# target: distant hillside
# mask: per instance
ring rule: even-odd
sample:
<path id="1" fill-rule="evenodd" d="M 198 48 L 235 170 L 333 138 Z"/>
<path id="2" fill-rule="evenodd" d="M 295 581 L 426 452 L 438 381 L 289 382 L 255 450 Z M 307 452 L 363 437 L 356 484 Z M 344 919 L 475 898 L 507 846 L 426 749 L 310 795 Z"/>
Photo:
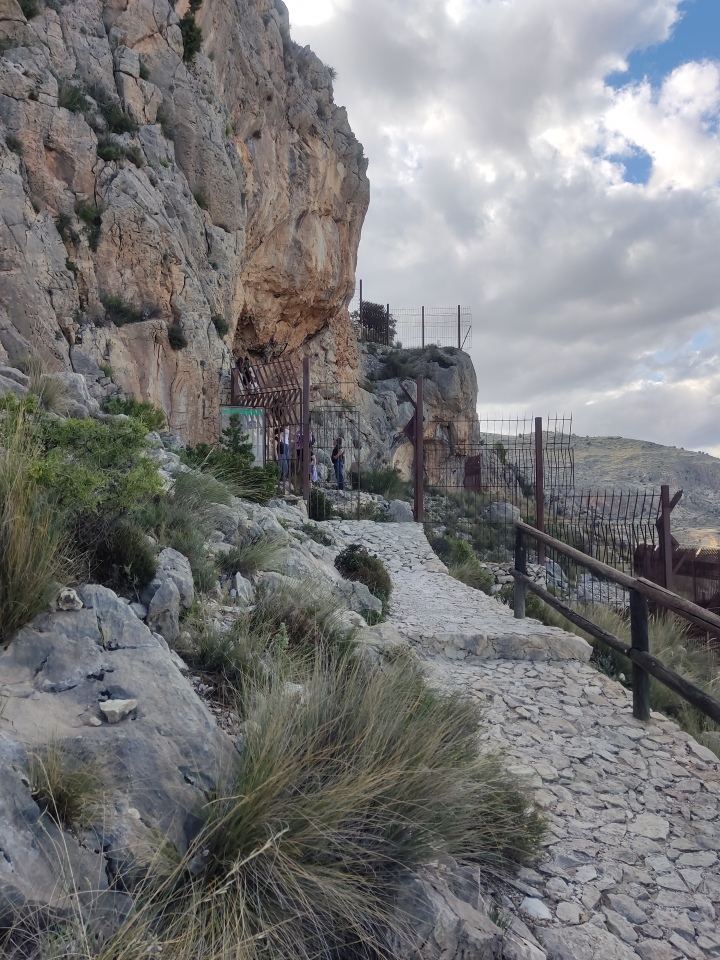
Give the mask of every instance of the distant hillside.
<path id="1" fill-rule="evenodd" d="M 616 437 L 583 437 L 573 435 L 572 441 L 575 457 L 575 489 L 611 487 L 627 489 L 657 487 L 664 483 L 670 484 L 671 494 L 680 489 L 684 490 L 683 498 L 673 513 L 673 535 L 684 545 L 720 546 L 720 460 L 707 454 L 643 441 Z"/>

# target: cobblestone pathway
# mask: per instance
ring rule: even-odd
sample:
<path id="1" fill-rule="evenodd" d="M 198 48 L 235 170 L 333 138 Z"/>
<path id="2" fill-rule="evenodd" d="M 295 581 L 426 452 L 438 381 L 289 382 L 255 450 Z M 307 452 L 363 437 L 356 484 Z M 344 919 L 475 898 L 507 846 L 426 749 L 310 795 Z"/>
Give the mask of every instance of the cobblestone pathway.
<path id="1" fill-rule="evenodd" d="M 671 960 L 720 957 L 720 766 L 716 756 L 658 713 L 645 725 L 632 719 L 630 692 L 586 663 L 588 649 L 576 637 L 529 620 L 519 621 L 495 600 L 450 579 L 416 524 L 332 523 L 338 546 L 360 541 L 384 560 L 395 584 L 388 620 L 411 642 L 437 680 L 464 688 L 487 708 L 485 738 L 529 784 L 549 823 L 547 857 L 533 870 L 524 870 L 505 894 L 508 912 L 524 919 L 516 923 L 512 960 Z"/>

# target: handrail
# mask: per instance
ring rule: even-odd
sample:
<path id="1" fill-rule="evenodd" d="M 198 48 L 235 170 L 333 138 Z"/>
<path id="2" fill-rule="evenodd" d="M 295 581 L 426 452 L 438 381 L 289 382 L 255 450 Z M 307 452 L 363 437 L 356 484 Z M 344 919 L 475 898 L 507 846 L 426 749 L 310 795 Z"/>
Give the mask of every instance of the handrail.
<path id="1" fill-rule="evenodd" d="M 638 719 L 646 721 L 650 717 L 649 676 L 654 677 L 705 715 L 720 724 L 720 703 L 651 656 L 649 650 L 647 599 L 652 599 L 686 619 L 706 629 L 720 630 L 720 618 L 698 606 L 643 578 L 631 577 L 532 527 L 522 521 L 516 521 L 515 565 L 511 573 L 515 580 L 515 617 L 521 620 L 525 615 L 525 594 L 528 589 L 570 621 L 631 660 L 633 675 L 633 714 Z M 549 546 L 557 552 L 629 591 L 632 643 L 629 647 L 618 638 L 594 624 L 539 586 L 527 576 L 524 540 L 526 535 Z"/>
<path id="2" fill-rule="evenodd" d="M 707 631 L 720 631 L 720 617 L 703 608 L 644 578 L 636 578 L 622 572 L 548 535 L 521 521 L 515 521 L 516 528 L 526 535 L 530 536 L 600 576 L 629 590 L 635 590 L 646 598 L 659 603 L 694 623 Z"/>

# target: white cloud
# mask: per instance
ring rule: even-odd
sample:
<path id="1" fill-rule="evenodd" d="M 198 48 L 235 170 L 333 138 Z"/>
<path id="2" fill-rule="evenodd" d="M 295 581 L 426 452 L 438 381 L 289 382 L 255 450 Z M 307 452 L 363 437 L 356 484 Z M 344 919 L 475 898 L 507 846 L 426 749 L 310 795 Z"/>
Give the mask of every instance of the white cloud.
<path id="1" fill-rule="evenodd" d="M 717 129 L 720 112 L 720 65 L 716 62 L 687 63 L 672 71 L 658 90 L 640 80 L 617 90 L 603 82 L 609 71 L 625 69 L 630 51 L 666 40 L 679 13 L 677 0 L 447 0 L 334 0 L 334 15 L 320 25 L 293 31 L 297 40 L 310 43 L 324 61 L 337 66 L 336 98 L 348 106 L 350 121 L 370 159 L 372 198 L 361 247 L 359 268 L 368 298 L 399 305 L 464 303 L 474 310 L 473 354 L 484 408 L 574 410 L 577 431 L 635 435 L 683 446 L 719 447 L 720 346 L 712 339 L 697 349 L 690 347 L 699 331 L 720 329 L 720 146 Z M 632 165 L 639 151 L 652 157 L 652 173 L 646 185 L 625 182 L 624 164 Z M 288 0 L 292 20 L 300 0 Z"/>

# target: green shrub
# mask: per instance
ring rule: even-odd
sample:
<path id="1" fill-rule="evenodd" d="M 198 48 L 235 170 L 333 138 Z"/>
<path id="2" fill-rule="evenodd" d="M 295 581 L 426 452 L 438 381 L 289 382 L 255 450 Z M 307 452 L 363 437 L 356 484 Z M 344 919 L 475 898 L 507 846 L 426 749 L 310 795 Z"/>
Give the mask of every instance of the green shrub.
<path id="1" fill-rule="evenodd" d="M 118 396 L 104 398 L 101 405 L 102 411 L 115 415 L 124 414 L 142 423 L 148 432 L 158 431 L 165 428 L 167 422 L 164 412 L 150 403 L 139 401 L 133 397 L 122 398 Z M 113 368 L 107 367 L 111 372 L 105 375 L 111 376 Z"/>
<path id="2" fill-rule="evenodd" d="M 75 756 L 59 742 L 53 742 L 40 752 L 30 754 L 28 758 L 28 777 L 33 798 L 43 811 L 60 827 L 87 827 L 100 812 L 101 808 L 103 782 L 97 760 L 92 756 L 81 758 Z"/>
<path id="3" fill-rule="evenodd" d="M 67 541 L 51 504 L 44 499 L 37 476 L 42 450 L 34 433 L 31 418 L 36 407 L 33 401 L 18 402 L 8 395 L 0 399 L 0 446 L 3 451 L 0 461 L 0 642 L 7 643 L 15 632 L 44 610 L 57 593 L 61 581 L 70 571 L 67 555 Z"/>
<path id="4" fill-rule="evenodd" d="M 139 523 L 132 519 L 122 519 L 111 529 L 107 540 L 98 544 L 94 554 L 94 574 L 103 584 L 121 589 L 131 589 L 140 590 L 154 578 L 157 570 L 156 553 Z"/>
<path id="5" fill-rule="evenodd" d="M 78 272 L 78 268 L 77 263 L 70 258 L 66 258 L 65 264 L 68 271 L 72 272 L 75 277 Z"/>
<path id="6" fill-rule="evenodd" d="M 22 156 L 23 152 L 23 146 L 22 142 L 18 137 L 11 133 L 8 133 L 5 138 L 6 145 L 9 150 L 15 153 L 19 156 Z"/>
<path id="7" fill-rule="evenodd" d="M 85 569 L 84 575 L 88 578 L 108 570 L 108 546 L 120 524 L 133 517 L 144 502 L 160 491 L 161 483 L 155 462 L 144 455 L 146 429 L 137 421 L 53 420 L 42 418 L 36 423 L 36 432 L 44 453 L 36 468 L 39 485 L 56 512 L 56 516 L 70 534 L 76 551 Z"/>
<path id="8" fill-rule="evenodd" d="M 211 317 L 211 320 L 219 336 L 223 337 L 229 332 L 229 323 L 223 316 L 216 314 Z"/>
<path id="9" fill-rule="evenodd" d="M 494 583 L 494 577 L 482 567 L 478 558 L 471 546 L 466 540 L 448 534 L 441 537 L 429 537 L 430 544 L 435 552 L 446 565 L 450 574 L 453 578 L 487 594 L 491 594 Z"/>
<path id="10" fill-rule="evenodd" d="M 117 102 L 109 100 L 101 100 L 98 104 L 101 113 L 108 125 L 110 132 L 118 134 L 130 133 L 134 133 L 138 131 L 139 127 L 136 121 L 122 109 L 121 105 Z"/>
<path id="11" fill-rule="evenodd" d="M 168 338 L 171 348 L 176 351 L 186 348 L 188 345 L 188 340 L 182 328 L 176 325 L 173 325 L 168 328 Z"/>
<path id="12" fill-rule="evenodd" d="M 27 20 L 29 20 L 37 16 L 40 9 L 37 0 L 18 0 L 21 9 Z"/>
<path id="13" fill-rule="evenodd" d="M 199 207 L 204 210 L 208 210 L 208 204 L 207 199 L 205 193 L 201 190 L 197 190 L 193 195 L 196 202 Z"/>
<path id="14" fill-rule="evenodd" d="M 149 80 L 150 76 L 150 71 L 146 64 L 142 61 L 140 61 L 139 73 L 140 79 L 145 81 Z"/>
<path id="15" fill-rule="evenodd" d="M 108 363 L 104 363 L 99 365 L 105 377 L 110 378 L 114 375 L 114 371 L 112 365 Z"/>
<path id="16" fill-rule="evenodd" d="M 175 123 L 162 105 L 157 112 L 156 118 L 161 127 L 164 137 L 169 140 L 174 140 L 175 134 Z"/>
<path id="17" fill-rule="evenodd" d="M 203 37 L 201 28 L 197 24 L 193 12 L 189 10 L 183 15 L 180 21 L 180 26 L 183 42 L 183 59 L 186 63 L 190 63 L 194 60 L 196 55 L 201 50 Z"/>
<path id="18" fill-rule="evenodd" d="M 81 88 L 65 80 L 60 80 L 58 88 L 58 106 L 74 112 L 84 113 L 90 109 L 91 104 L 84 92 Z"/>
<path id="19" fill-rule="evenodd" d="M 388 602 L 392 591 L 392 582 L 389 574 L 383 562 L 376 556 L 370 554 L 364 546 L 356 543 L 350 545 L 338 554 L 335 560 L 335 567 L 345 579 L 365 584 L 373 596 L 382 601 L 385 606 Z"/>
<path id="20" fill-rule="evenodd" d="M 120 144 L 111 137 L 103 137 L 98 141 L 97 150 L 97 155 L 103 160 L 107 162 L 118 161 L 125 158 L 125 151 L 122 145 Z"/>
<path id="21" fill-rule="evenodd" d="M 362 470 L 359 479 L 359 486 L 361 490 L 369 493 L 378 494 L 388 500 L 397 499 L 406 499 L 412 494 L 412 484 L 403 481 L 397 469 L 382 469 L 380 470 Z M 355 470 L 352 475 L 352 485 L 355 490 L 358 486 L 358 476 Z"/>
<path id="22" fill-rule="evenodd" d="M 132 162 L 136 167 L 140 169 L 145 166 L 146 160 L 141 148 L 136 144 L 133 143 L 125 148 L 125 157 Z"/>
<path id="23" fill-rule="evenodd" d="M 223 795 L 207 806 L 207 822 L 191 853 L 207 851 L 203 887 L 212 894 L 212 908 L 201 914 L 197 887 L 186 886 L 186 901 L 177 903 L 177 916 L 185 915 L 188 935 L 198 951 L 209 939 L 231 944 L 233 935 L 256 945 L 249 956 L 314 958 L 392 956 L 391 937 L 415 927 L 413 915 L 394 916 L 395 891 L 428 862 L 450 855 L 462 864 L 478 861 L 501 871 L 536 854 L 543 826 L 495 757 L 478 756 L 477 742 L 480 714 L 474 703 L 455 694 L 431 691 L 407 659 L 380 670 L 346 659 L 332 669 L 321 665 L 300 677 L 302 697 L 287 693 L 288 673 L 278 666 L 245 693 L 254 721 L 245 728 L 242 755 Z"/>
<path id="24" fill-rule="evenodd" d="M 329 498 L 317 487 L 313 487 L 310 492 L 309 503 L 309 519 L 316 521 L 323 521 L 331 519 L 336 515 L 333 505 Z"/>
<path id="25" fill-rule="evenodd" d="M 100 297 L 102 305 L 105 309 L 107 318 L 118 327 L 122 326 L 128 323 L 134 323 L 143 321 L 143 312 L 130 301 L 121 295 L 107 294 Z"/>
<path id="26" fill-rule="evenodd" d="M 58 215 L 58 218 L 56 224 L 57 229 L 60 236 L 63 241 L 71 240 L 75 245 L 79 241 L 79 237 L 72 227 L 73 220 L 72 215 L 62 212 Z"/>
<path id="27" fill-rule="evenodd" d="M 101 234 L 102 222 L 102 214 L 96 205 L 88 203 L 76 205 L 76 212 L 78 216 L 84 223 L 89 246 L 92 251 L 97 251 L 99 244 Z"/>
<path id="28" fill-rule="evenodd" d="M 160 157 L 158 161 L 161 166 L 165 168 L 169 168 L 170 164 L 168 160 L 163 157 Z"/>

